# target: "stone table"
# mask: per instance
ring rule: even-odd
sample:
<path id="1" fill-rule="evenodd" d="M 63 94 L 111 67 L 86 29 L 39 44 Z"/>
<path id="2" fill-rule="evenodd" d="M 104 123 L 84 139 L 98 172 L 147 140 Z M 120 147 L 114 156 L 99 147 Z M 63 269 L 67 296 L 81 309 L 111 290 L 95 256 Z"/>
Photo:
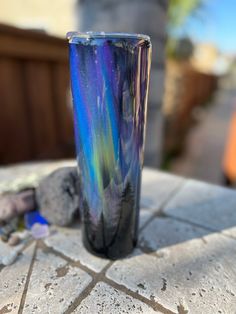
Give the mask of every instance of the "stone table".
<path id="1" fill-rule="evenodd" d="M 89 313 L 182 313 L 236 313 L 236 192 L 193 180 L 189 180 L 149 169 L 144 169 L 143 175 L 139 243 L 135 251 L 127 258 L 115 261 L 101 259 L 90 254 L 82 247 L 80 226 L 72 228 L 62 228 L 52 227 L 51 236 L 43 240 L 33 241 L 23 248 L 15 263 L 9 266 L 0 266 L 0 313 Z M 70 161 L 62 162 L 24 165 L 0 169 L 0 191 L 29 184 L 37 185 L 38 179 L 58 167 L 75 163 Z M 10 249 L 5 243 L 0 243 L 0 260 L 5 255 L 10 254 Z"/>

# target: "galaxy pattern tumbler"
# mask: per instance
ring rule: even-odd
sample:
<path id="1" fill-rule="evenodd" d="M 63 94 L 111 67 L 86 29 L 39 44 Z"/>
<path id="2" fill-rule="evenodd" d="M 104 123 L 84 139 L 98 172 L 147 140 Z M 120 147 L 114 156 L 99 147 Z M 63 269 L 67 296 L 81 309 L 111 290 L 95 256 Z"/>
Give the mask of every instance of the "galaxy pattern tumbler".
<path id="1" fill-rule="evenodd" d="M 143 161 L 146 118 L 151 52 L 151 44 L 148 36 L 136 34 L 110 33 L 97 33 L 93 32 L 81 33 L 68 33 L 70 61 L 71 84 L 72 90 L 74 113 L 74 121 L 77 155 L 81 183 L 80 185 L 81 211 L 84 246 L 91 252 L 97 255 L 114 259 L 122 257 L 130 253 L 136 244 L 138 231 L 141 176 Z"/>

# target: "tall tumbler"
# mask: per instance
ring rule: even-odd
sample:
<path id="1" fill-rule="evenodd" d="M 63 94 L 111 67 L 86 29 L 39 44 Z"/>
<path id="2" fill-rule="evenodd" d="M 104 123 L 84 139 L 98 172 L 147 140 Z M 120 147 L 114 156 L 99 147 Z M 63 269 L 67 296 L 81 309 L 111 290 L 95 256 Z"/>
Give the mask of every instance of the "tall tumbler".
<path id="1" fill-rule="evenodd" d="M 73 32 L 68 34 L 70 57 L 70 64 L 71 82 L 74 110 L 74 125 L 76 142 L 77 156 L 81 182 L 80 186 L 81 210 L 83 237 L 83 243 L 88 250 L 97 255 L 114 259 L 125 256 L 136 246 L 138 230 L 141 176 L 143 162 L 145 129 L 151 53 L 151 42 L 148 36 L 136 34 L 92 32 L 82 33 Z"/>

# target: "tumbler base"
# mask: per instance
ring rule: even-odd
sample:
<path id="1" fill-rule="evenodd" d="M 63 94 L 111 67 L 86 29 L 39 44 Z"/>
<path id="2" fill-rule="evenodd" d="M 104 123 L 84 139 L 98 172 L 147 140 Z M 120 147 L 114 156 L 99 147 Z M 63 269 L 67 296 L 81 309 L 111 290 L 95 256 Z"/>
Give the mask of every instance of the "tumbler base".
<path id="1" fill-rule="evenodd" d="M 102 258 L 108 259 L 115 260 L 126 257 L 128 255 L 133 251 L 136 246 L 137 242 L 137 239 L 136 239 L 132 241 L 132 245 L 124 243 L 117 245 L 113 245 L 109 247 L 100 248 L 98 249 L 91 245 L 91 244 L 83 234 L 83 244 L 86 249 L 92 254 Z"/>

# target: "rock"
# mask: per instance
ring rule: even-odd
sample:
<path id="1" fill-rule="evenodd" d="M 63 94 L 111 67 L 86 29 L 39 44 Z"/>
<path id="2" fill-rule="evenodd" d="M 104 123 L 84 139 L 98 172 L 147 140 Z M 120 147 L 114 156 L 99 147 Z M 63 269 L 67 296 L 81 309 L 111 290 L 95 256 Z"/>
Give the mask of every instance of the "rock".
<path id="1" fill-rule="evenodd" d="M 16 235 L 23 241 L 29 239 L 31 236 L 30 231 L 25 229 L 26 230 L 24 230 L 20 232 L 16 232 L 15 235 Z"/>
<path id="2" fill-rule="evenodd" d="M 3 242 L 7 242 L 9 238 L 9 235 L 7 234 L 3 234 L 1 235 L 1 239 Z"/>
<path id="3" fill-rule="evenodd" d="M 39 239 L 47 237 L 50 234 L 48 225 L 37 223 L 36 223 L 32 226 L 31 231 L 32 235 L 35 239 Z"/>
<path id="4" fill-rule="evenodd" d="M 22 214 L 33 210 L 36 208 L 35 195 L 35 190 L 33 189 L 27 189 L 29 190 L 22 191 L 15 195 L 14 199 L 15 205 L 16 203 L 17 212 L 18 214 Z"/>
<path id="5" fill-rule="evenodd" d="M 11 235 L 8 241 L 8 243 L 10 246 L 14 246 L 18 245 L 21 241 L 20 237 L 19 237 L 16 235 Z"/>
<path id="6" fill-rule="evenodd" d="M 1 239 L 3 242 L 7 242 L 11 234 L 17 229 L 19 220 L 18 219 L 17 217 L 14 218 L 10 220 L 12 221 L 8 221 L 10 222 L 4 224 L 0 229 Z"/>
<path id="7" fill-rule="evenodd" d="M 35 207 L 35 202 L 34 189 L 30 189 L 14 194 L 8 194 L 1 196 L 0 201 L 0 221 L 8 221 L 14 217 L 15 217 L 29 211 L 33 210 Z"/>
<path id="8" fill-rule="evenodd" d="M 29 230 L 25 229 L 22 231 L 16 231 L 14 232 L 10 235 L 9 236 L 8 241 L 9 239 L 8 244 L 11 245 L 9 242 L 11 238 L 13 237 L 15 238 L 19 238 L 19 243 L 23 244 L 28 242 L 28 240 L 32 238 L 31 232 Z M 11 240 L 12 241 L 14 242 L 14 240 Z"/>
<path id="9" fill-rule="evenodd" d="M 10 219 L 12 217 L 17 215 L 17 211 L 15 203 L 13 200 L 13 199 L 12 195 L 5 195 L 0 198 L 0 221 L 6 221 Z"/>
<path id="10" fill-rule="evenodd" d="M 66 226 L 72 223 L 75 217 L 77 217 L 79 213 L 79 197 L 78 193 L 79 181 L 79 176 L 76 167 L 65 167 L 57 170 L 52 173 L 41 181 L 36 191 L 36 197 L 40 212 L 50 223 L 62 226 Z"/>

